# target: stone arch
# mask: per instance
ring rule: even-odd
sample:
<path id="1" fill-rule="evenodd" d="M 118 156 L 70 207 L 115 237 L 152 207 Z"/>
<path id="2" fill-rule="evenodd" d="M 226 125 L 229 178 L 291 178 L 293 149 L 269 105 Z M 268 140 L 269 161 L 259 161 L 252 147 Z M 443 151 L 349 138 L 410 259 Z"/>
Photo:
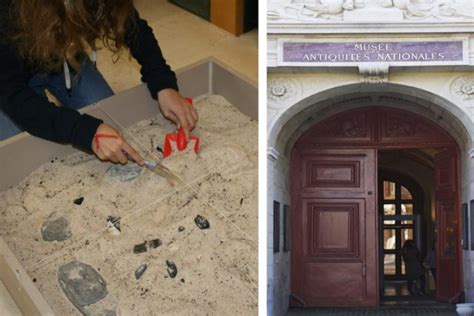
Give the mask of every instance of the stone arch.
<path id="1" fill-rule="evenodd" d="M 474 131 L 474 125 L 466 112 L 459 106 L 447 99 L 428 91 L 400 84 L 349 84 L 319 92 L 299 101 L 287 109 L 273 122 L 268 137 L 268 148 L 274 148 L 281 154 L 288 157 L 293 146 L 300 136 L 312 126 L 330 116 L 346 110 L 367 106 L 381 106 L 399 108 L 418 114 L 434 122 L 448 132 L 456 141 L 461 150 L 465 152 L 472 148 Z"/>

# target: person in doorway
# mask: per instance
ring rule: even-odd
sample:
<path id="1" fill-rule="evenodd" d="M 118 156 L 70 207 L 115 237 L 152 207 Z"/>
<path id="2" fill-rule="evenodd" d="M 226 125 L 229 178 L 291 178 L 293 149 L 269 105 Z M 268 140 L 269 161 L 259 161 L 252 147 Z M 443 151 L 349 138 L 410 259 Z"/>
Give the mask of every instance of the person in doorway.
<path id="1" fill-rule="evenodd" d="M 60 143 L 68 143 L 87 151 L 92 151 L 99 159 L 126 164 L 129 157 L 141 165 L 144 161 L 135 149 L 127 143 L 120 131 L 92 116 L 78 113 L 78 109 L 112 95 L 112 90 L 95 66 L 97 46 L 109 48 L 117 57 L 126 47 L 141 66 L 142 80 L 147 83 L 151 96 L 157 100 L 162 114 L 184 130 L 187 137 L 199 118 L 197 112 L 179 93 L 175 74 L 166 62 L 150 27 L 139 15 L 131 0 L 0 0 L 0 141 L 24 130 L 35 136 Z M 46 89 L 60 101 L 61 107 L 47 100 Z"/>
<path id="2" fill-rule="evenodd" d="M 435 245 L 436 241 L 433 241 L 433 244 L 431 248 L 428 252 L 426 257 L 425 258 L 425 264 L 430 270 L 434 280 L 436 283 L 436 258 Z"/>
<path id="3" fill-rule="evenodd" d="M 425 294 L 425 287 L 426 283 L 425 278 L 425 270 L 422 261 L 420 252 L 417 247 L 414 241 L 409 239 L 404 242 L 402 249 L 402 255 L 405 265 L 407 280 L 408 290 L 411 295 Z"/>

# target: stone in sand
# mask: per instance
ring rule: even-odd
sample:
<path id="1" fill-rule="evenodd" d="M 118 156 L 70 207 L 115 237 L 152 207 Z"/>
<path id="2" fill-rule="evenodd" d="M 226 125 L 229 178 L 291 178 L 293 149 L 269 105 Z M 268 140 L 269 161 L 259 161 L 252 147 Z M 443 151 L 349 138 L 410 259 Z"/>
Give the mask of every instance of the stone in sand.
<path id="1" fill-rule="evenodd" d="M 122 182 L 130 181 L 138 177 L 142 171 L 141 167 L 134 163 L 129 163 L 125 165 L 123 165 L 117 164 L 112 166 L 107 170 L 107 174 L 112 178 L 116 179 Z"/>
<path id="2" fill-rule="evenodd" d="M 147 265 L 145 264 L 143 264 L 139 266 L 135 271 L 135 276 L 138 281 L 141 277 L 142 277 L 145 272 L 147 268 Z"/>
<path id="3" fill-rule="evenodd" d="M 70 227 L 69 222 L 65 217 L 59 217 L 56 213 L 52 213 L 44 222 L 41 228 L 41 233 L 44 241 L 64 241 L 70 238 L 72 235 Z"/>
<path id="4" fill-rule="evenodd" d="M 178 271 L 176 266 L 174 262 L 167 260 L 166 261 L 167 267 L 167 271 L 169 275 L 171 278 L 175 278 L 177 275 Z"/>
<path id="5" fill-rule="evenodd" d="M 197 226 L 201 229 L 208 229 L 210 226 L 209 221 L 204 217 L 198 214 L 194 220 Z"/>
<path id="6" fill-rule="evenodd" d="M 84 199 L 84 197 L 81 197 L 77 198 L 72 202 L 77 205 L 81 205 L 83 203 Z"/>
<path id="7" fill-rule="evenodd" d="M 73 261 L 65 265 L 61 266 L 58 273 L 58 277 L 61 288 L 73 305 L 82 311 L 83 307 L 96 303 L 100 301 L 108 295 L 106 282 L 94 268 L 89 265 L 77 261 Z"/>
<path id="8" fill-rule="evenodd" d="M 107 224 L 108 230 L 112 235 L 116 236 L 120 235 L 121 231 L 121 217 L 117 216 L 109 216 L 107 219 Z"/>
<path id="9" fill-rule="evenodd" d="M 162 245 L 162 241 L 161 240 L 157 238 L 157 239 L 152 240 L 147 244 L 149 244 L 149 248 L 156 248 Z"/>

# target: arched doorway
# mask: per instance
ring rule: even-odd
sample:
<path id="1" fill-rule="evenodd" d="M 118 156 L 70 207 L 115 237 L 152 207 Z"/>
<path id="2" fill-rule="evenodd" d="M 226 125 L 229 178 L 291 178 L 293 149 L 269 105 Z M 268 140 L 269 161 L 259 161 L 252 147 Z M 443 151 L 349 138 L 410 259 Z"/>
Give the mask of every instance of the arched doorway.
<path id="1" fill-rule="evenodd" d="M 294 209 L 292 221 L 291 292 L 304 306 L 374 306 L 379 304 L 379 220 L 377 198 L 381 193 L 377 186 L 378 152 L 384 150 L 423 148 L 437 148 L 433 155 L 434 169 L 434 201 L 438 231 L 437 253 L 438 275 L 437 299 L 447 301 L 462 292 L 462 276 L 458 210 L 460 203 L 459 164 L 459 149 L 453 138 L 435 123 L 408 111 L 385 107 L 366 107 L 347 111 L 331 116 L 312 127 L 297 140 L 293 148 L 291 159 L 291 198 Z"/>

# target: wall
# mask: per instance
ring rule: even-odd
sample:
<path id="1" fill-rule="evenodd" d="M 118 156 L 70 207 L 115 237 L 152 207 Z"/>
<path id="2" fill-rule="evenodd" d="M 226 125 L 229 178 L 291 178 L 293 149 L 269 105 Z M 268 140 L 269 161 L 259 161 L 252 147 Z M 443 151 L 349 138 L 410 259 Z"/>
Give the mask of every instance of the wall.
<path id="1" fill-rule="evenodd" d="M 288 187 L 289 183 L 288 168 L 291 151 L 294 143 L 309 128 L 326 117 L 351 108 L 363 106 L 388 106 L 406 109 L 430 119 L 448 131 L 457 141 L 461 151 L 462 171 L 462 203 L 474 198 L 473 146 L 474 126 L 474 4 L 471 0 L 430 0 L 431 10 L 426 10 L 421 2 L 406 6 L 403 1 L 360 0 L 354 1 L 331 1 L 330 6 L 314 6 L 314 0 L 267 0 L 267 15 L 268 25 L 267 50 L 268 72 L 267 100 L 268 118 L 267 124 L 268 138 L 268 205 L 269 227 L 272 227 L 272 205 L 274 199 L 281 201 L 289 199 Z M 283 42 L 295 41 L 306 42 L 335 43 L 409 41 L 453 41 L 463 41 L 462 61 L 430 63 L 424 61 L 403 63 L 383 62 L 343 62 L 289 63 L 284 61 Z M 269 315 L 281 315 L 285 313 L 289 290 L 286 280 L 287 265 L 284 256 L 268 253 L 269 277 L 268 301 Z M 464 272 L 467 298 L 474 302 L 473 251 L 464 252 Z M 273 241 L 271 232 L 268 237 L 270 252 Z M 294 52 L 303 49 L 299 47 Z"/>
<path id="2" fill-rule="evenodd" d="M 269 74 L 269 82 L 275 86 L 282 85 L 289 94 L 286 98 L 271 96 L 270 90 L 268 125 L 269 134 L 268 163 L 268 225 L 269 229 L 268 242 L 268 315 L 284 315 L 288 307 L 290 289 L 288 277 L 290 269 L 289 253 L 272 254 L 273 238 L 273 199 L 285 204 L 290 200 L 289 189 L 289 166 L 291 150 L 296 140 L 309 128 L 326 117 L 351 108 L 370 105 L 375 106 L 379 105 L 398 107 L 410 110 L 436 122 L 448 131 L 457 141 L 461 149 L 461 158 L 463 166 L 462 177 L 462 203 L 474 198 L 474 176 L 471 151 L 474 110 L 474 104 L 459 99 L 451 90 L 453 80 L 464 77 L 471 78 L 471 74 L 467 72 L 441 72 L 429 73 L 395 72 L 388 84 L 359 84 L 357 73 L 348 71 L 330 71 L 325 73 L 301 72 L 277 72 L 273 70 Z M 466 298 L 470 301 L 474 301 L 472 261 L 474 257 L 471 252 L 464 251 L 464 269 Z M 273 89 L 271 84 L 269 90 Z"/>

